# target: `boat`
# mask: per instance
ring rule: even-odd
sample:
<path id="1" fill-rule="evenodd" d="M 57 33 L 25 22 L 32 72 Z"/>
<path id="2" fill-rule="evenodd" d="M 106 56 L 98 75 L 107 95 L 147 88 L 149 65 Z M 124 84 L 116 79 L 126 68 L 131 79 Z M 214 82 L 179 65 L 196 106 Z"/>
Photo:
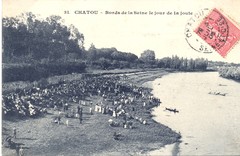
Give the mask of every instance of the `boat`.
<path id="1" fill-rule="evenodd" d="M 214 92 L 210 92 L 207 94 L 215 95 L 226 96 L 227 93 Z"/>
<path id="2" fill-rule="evenodd" d="M 165 107 L 165 110 L 176 113 L 178 113 L 180 112 L 176 109 L 169 108 Z"/>
<path id="3" fill-rule="evenodd" d="M 228 85 L 220 84 L 218 85 L 221 86 L 226 86 Z"/>

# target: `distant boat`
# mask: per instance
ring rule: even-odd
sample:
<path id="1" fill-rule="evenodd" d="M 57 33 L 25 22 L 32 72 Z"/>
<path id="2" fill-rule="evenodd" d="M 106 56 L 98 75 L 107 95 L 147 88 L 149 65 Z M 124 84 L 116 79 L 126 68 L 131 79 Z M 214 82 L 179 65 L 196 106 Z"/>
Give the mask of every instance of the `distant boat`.
<path id="1" fill-rule="evenodd" d="M 207 94 L 215 95 L 226 96 L 227 93 L 214 92 L 210 92 Z"/>
<path id="2" fill-rule="evenodd" d="M 218 85 L 221 86 L 226 86 L 228 85 L 220 84 Z"/>
<path id="3" fill-rule="evenodd" d="M 179 111 L 175 109 L 165 107 L 165 110 L 167 110 L 171 112 L 178 113 L 179 113 Z"/>

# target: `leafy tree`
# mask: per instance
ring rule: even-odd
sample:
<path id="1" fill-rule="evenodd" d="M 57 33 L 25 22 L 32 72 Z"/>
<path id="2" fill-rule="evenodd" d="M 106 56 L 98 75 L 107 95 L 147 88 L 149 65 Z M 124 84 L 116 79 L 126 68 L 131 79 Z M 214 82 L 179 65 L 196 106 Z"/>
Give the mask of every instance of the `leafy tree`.
<path id="1" fill-rule="evenodd" d="M 102 69 L 108 69 L 111 65 L 111 64 L 110 60 L 109 60 L 105 58 L 101 57 L 98 62 L 100 63 Z"/>
<path id="2" fill-rule="evenodd" d="M 115 60 L 112 61 L 112 66 L 115 68 L 120 68 L 120 64 L 121 65 L 119 61 Z"/>
<path id="3" fill-rule="evenodd" d="M 151 63 L 151 62 L 155 61 L 155 52 L 151 50 L 146 50 L 142 53 L 141 54 L 140 59 L 144 61 L 145 62 Z"/>
<path id="4" fill-rule="evenodd" d="M 38 61 L 43 59 L 47 59 L 53 61 L 64 57 L 70 53 L 77 53 L 80 57 L 84 50 L 83 43 L 84 45 L 84 36 L 72 25 L 68 27 L 64 25 L 64 20 L 59 16 L 54 15 L 46 18 L 45 20 L 40 18 L 36 15 L 30 12 L 24 13 L 19 16 L 10 18 L 6 17 L 2 19 L 3 23 L 3 58 L 4 62 L 14 62 L 15 57 L 22 58 L 22 62 L 26 62 L 26 60 L 33 60 Z"/>
<path id="5" fill-rule="evenodd" d="M 90 48 L 88 50 L 87 59 L 91 61 L 95 61 L 97 58 L 97 50 L 95 46 L 93 45 L 95 44 L 91 44 Z"/>

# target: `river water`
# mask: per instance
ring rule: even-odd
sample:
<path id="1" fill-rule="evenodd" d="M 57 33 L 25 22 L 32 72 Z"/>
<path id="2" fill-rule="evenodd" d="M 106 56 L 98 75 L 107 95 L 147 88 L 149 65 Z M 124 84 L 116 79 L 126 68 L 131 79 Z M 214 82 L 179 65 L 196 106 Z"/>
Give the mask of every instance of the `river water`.
<path id="1" fill-rule="evenodd" d="M 197 72 L 195 73 L 173 73 L 162 77 L 153 81 L 152 84 L 153 92 L 154 96 L 160 98 L 162 102 L 160 107 L 154 108 L 153 115 L 155 115 L 154 120 L 166 125 L 175 131 L 181 133 L 182 137 L 182 141 L 177 149 L 179 149 L 179 155 L 240 155 L 240 83 L 219 77 L 217 72 L 207 72 L 201 73 Z M 169 145 L 162 149 L 150 152 L 150 155 L 162 155 L 171 154 L 171 151 L 175 145 Z M 166 106 L 168 108 L 176 108 L 180 113 L 175 113 L 165 110 Z M 211 92 L 215 92 L 226 93 L 226 96 L 208 94 Z"/>

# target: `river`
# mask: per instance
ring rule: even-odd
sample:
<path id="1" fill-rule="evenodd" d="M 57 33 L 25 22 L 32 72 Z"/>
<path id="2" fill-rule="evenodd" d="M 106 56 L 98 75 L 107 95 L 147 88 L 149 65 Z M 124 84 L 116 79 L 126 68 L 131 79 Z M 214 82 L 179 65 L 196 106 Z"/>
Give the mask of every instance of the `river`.
<path id="1" fill-rule="evenodd" d="M 156 121 L 168 126 L 175 131 L 181 133 L 182 137 L 182 141 L 179 145 L 178 150 L 178 155 L 236 155 L 240 154 L 240 83 L 219 77 L 217 72 L 195 72 L 191 73 L 173 73 L 162 77 L 151 82 L 154 96 L 160 98 L 162 102 L 160 106 L 154 109 L 153 114 Z M 171 149 L 173 149 L 174 145 L 169 145 L 162 149 L 150 152 L 149 155 L 165 155 L 171 153 Z M 180 113 L 175 113 L 165 110 L 166 106 L 168 108 L 176 108 Z M 209 92 L 215 92 L 226 93 L 226 96 L 209 94 Z"/>

